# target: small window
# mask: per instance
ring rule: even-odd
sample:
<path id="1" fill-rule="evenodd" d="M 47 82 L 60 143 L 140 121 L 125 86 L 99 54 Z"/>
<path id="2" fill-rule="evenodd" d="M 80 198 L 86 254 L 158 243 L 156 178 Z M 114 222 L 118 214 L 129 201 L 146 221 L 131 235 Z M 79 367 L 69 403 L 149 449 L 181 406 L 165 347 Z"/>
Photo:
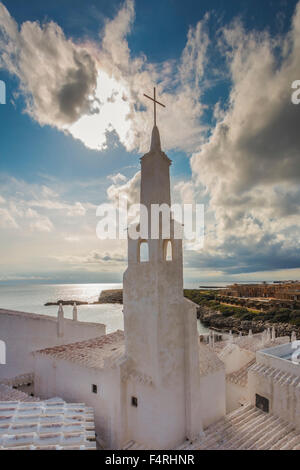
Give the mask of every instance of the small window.
<path id="1" fill-rule="evenodd" d="M 131 401 L 132 406 L 134 407 L 138 407 L 138 399 L 136 397 L 132 396 Z"/>
<path id="2" fill-rule="evenodd" d="M 92 385 L 92 393 L 97 394 L 98 389 L 97 385 L 93 384 Z"/>
<path id="3" fill-rule="evenodd" d="M 269 401 L 268 399 L 257 394 L 256 395 L 256 407 L 260 409 L 264 412 L 269 413 Z"/>
<path id="4" fill-rule="evenodd" d="M 172 261 L 173 257 L 173 255 L 172 244 L 170 240 L 165 240 L 164 243 L 164 260 L 167 261 Z"/>
<path id="5" fill-rule="evenodd" d="M 142 241 L 139 246 L 139 260 L 141 263 L 144 262 L 149 262 L 149 249 L 148 244 L 146 241 Z"/>

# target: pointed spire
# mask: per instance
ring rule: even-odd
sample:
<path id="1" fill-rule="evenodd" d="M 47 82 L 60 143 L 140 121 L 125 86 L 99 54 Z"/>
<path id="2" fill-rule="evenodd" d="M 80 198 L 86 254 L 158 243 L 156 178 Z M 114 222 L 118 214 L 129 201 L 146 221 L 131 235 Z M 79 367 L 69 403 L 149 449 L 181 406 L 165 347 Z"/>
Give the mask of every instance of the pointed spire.
<path id="1" fill-rule="evenodd" d="M 156 125 L 153 127 L 152 134 L 150 151 L 154 152 L 156 151 L 161 152 L 160 134 L 159 133 L 158 127 Z"/>

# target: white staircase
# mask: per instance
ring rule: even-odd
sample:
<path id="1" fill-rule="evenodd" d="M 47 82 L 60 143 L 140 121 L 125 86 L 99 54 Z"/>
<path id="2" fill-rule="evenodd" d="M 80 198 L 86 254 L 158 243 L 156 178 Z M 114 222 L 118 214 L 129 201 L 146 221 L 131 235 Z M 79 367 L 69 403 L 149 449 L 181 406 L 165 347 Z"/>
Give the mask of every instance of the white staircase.
<path id="1" fill-rule="evenodd" d="M 273 415 L 267 414 L 249 404 L 231 413 L 217 423 L 209 427 L 205 431 L 205 436 L 193 442 L 187 442 L 180 446 L 177 450 L 293 450 L 300 449 L 300 432 L 296 430 L 294 426 Z"/>

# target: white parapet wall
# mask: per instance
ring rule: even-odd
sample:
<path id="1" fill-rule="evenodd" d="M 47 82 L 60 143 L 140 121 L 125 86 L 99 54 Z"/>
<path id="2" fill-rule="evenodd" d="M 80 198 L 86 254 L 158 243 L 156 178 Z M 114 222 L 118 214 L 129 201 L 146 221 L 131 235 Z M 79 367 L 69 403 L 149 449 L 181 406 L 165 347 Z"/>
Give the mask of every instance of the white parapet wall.
<path id="1" fill-rule="evenodd" d="M 102 446 L 117 449 L 122 445 L 121 428 L 121 410 L 126 408 L 126 401 L 121 399 L 121 379 L 119 363 L 124 353 L 124 333 L 120 330 L 113 333 L 94 339 L 42 350 L 34 353 L 35 365 L 34 371 L 35 379 L 34 387 L 35 395 L 43 399 L 59 396 L 67 402 L 83 402 L 94 408 L 96 432 L 98 443 Z"/>
<path id="2" fill-rule="evenodd" d="M 66 319 L 62 319 L 63 324 L 58 329 L 58 319 L 54 317 L 0 309 L 0 340 L 4 341 L 6 346 L 6 364 L 0 364 L 0 379 L 14 377 L 18 375 L 33 372 L 34 366 L 32 352 L 41 349 L 79 341 L 87 340 L 101 336 L 106 333 L 106 326 L 99 323 L 94 323 L 82 322 Z"/>
<path id="3" fill-rule="evenodd" d="M 256 363 L 250 368 L 248 378 L 249 394 L 251 403 L 259 407 L 265 408 L 264 410 L 277 416 L 295 425 L 300 431 L 300 365 L 292 363 L 291 356 L 293 351 L 291 342 L 286 344 L 256 352 Z"/>
<path id="4" fill-rule="evenodd" d="M 97 440 L 101 444 L 109 447 L 117 445 L 112 427 L 112 416 L 114 416 L 114 406 L 117 402 L 118 392 L 120 385 L 117 379 L 117 375 L 114 370 L 101 370 L 85 367 L 78 364 L 62 360 L 55 360 L 54 358 L 37 354 L 35 357 L 35 395 L 43 399 L 47 399 L 56 396 L 62 397 L 67 402 L 84 402 L 94 410 L 94 416 Z M 96 386 L 96 393 L 93 393 L 93 385 Z"/>

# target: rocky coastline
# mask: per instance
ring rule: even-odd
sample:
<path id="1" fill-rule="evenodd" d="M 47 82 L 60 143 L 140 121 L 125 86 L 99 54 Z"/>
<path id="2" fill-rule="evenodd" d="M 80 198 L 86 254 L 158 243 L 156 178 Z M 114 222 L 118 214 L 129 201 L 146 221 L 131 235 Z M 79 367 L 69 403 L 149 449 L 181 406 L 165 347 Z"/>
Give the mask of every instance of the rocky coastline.
<path id="1" fill-rule="evenodd" d="M 202 299 L 197 300 L 193 297 L 197 291 L 193 290 L 185 290 L 184 295 L 197 303 L 198 302 L 197 317 L 205 327 L 212 329 L 219 332 L 229 332 L 231 329 L 233 333 L 237 333 L 241 332 L 247 334 L 251 329 L 253 333 L 258 333 L 262 332 L 267 328 L 275 327 L 276 333 L 279 336 L 291 336 L 292 332 L 295 331 L 298 339 L 300 336 L 300 327 L 289 323 L 273 322 L 269 320 L 247 320 L 233 316 L 224 315 L 216 308 L 212 308 L 202 304 Z M 98 301 L 91 303 L 94 304 L 123 304 L 123 289 L 113 289 L 109 290 L 104 290 L 100 293 Z M 75 303 L 78 305 L 88 305 L 88 302 L 73 300 L 59 300 L 56 302 L 47 302 L 45 306 L 58 305 L 61 303 L 63 305 L 72 305 Z"/>
<path id="2" fill-rule="evenodd" d="M 234 333 L 240 333 L 238 332 L 248 333 L 250 329 L 254 333 L 258 333 L 262 332 L 267 328 L 275 327 L 277 337 L 278 336 L 291 336 L 292 332 L 295 331 L 298 339 L 300 336 L 300 328 L 288 323 L 274 323 L 270 321 L 264 321 L 260 320 L 256 321 L 250 320 L 242 320 L 233 316 L 225 317 L 215 309 L 199 305 L 197 312 L 197 316 L 205 327 L 221 332 L 229 332 L 230 330 Z"/>
<path id="3" fill-rule="evenodd" d="M 123 289 L 113 289 L 111 290 L 103 290 L 100 295 L 99 298 L 98 302 L 94 302 L 96 303 L 101 304 L 113 303 L 112 304 L 116 303 L 123 304 Z"/>
<path id="4" fill-rule="evenodd" d="M 64 306 L 73 306 L 75 302 L 77 306 L 78 305 L 88 305 L 88 302 L 76 300 L 59 300 L 55 302 L 48 302 L 43 305 L 46 306 L 58 306 L 61 304 Z"/>
<path id="5" fill-rule="evenodd" d="M 123 289 L 113 289 L 111 290 L 103 290 L 99 296 L 98 301 L 92 302 L 83 301 L 77 300 L 59 300 L 55 302 L 48 302 L 43 305 L 45 306 L 58 306 L 61 304 L 64 306 L 73 306 L 75 302 L 77 306 L 84 305 L 108 304 L 123 304 Z"/>

